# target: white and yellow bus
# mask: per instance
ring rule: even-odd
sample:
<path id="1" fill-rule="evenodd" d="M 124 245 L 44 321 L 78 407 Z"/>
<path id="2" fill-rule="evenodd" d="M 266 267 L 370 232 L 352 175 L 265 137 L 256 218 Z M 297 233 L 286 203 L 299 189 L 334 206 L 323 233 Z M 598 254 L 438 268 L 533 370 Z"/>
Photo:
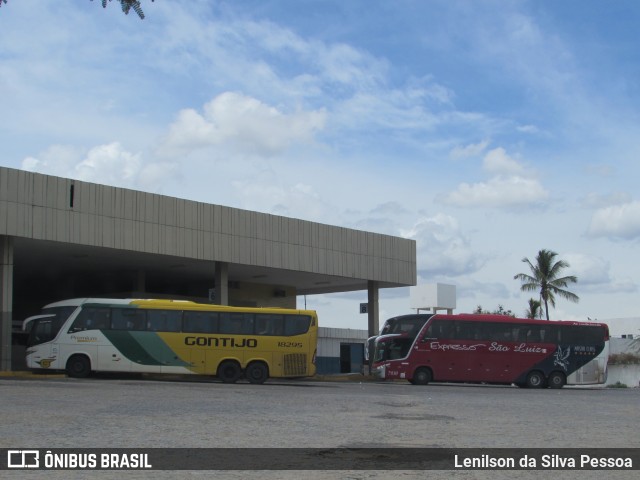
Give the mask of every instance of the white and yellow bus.
<path id="1" fill-rule="evenodd" d="M 61 301 L 45 306 L 40 314 L 26 319 L 22 327 L 29 332 L 26 354 L 27 367 L 35 369 L 64 370 L 70 377 L 86 377 L 92 372 L 128 372 L 217 375 L 224 383 L 233 383 L 243 377 L 252 383 L 262 384 L 270 377 L 302 377 L 315 375 L 318 323 L 315 311 L 272 308 L 245 308 L 205 304 L 176 300 L 146 300 L 85 298 Z"/>

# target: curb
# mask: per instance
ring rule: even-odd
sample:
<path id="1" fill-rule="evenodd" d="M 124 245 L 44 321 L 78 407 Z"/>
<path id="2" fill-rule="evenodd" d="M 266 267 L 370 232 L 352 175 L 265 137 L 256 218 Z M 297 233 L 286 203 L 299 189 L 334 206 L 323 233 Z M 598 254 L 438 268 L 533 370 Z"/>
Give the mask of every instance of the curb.
<path id="1" fill-rule="evenodd" d="M 306 377 L 298 379 L 304 381 L 337 382 L 357 382 L 359 383 L 368 382 L 366 383 L 380 381 L 376 377 L 359 374 L 327 374 L 325 375 L 316 375 L 312 377 Z M 13 378 L 36 379 L 59 378 L 66 378 L 66 374 L 57 372 L 13 371 L 0 371 L 0 378 Z M 159 378 L 170 379 L 171 374 L 164 375 L 160 374 L 140 374 L 144 376 L 149 375 Z"/>
<path id="2" fill-rule="evenodd" d="M 49 373 L 43 372 L 21 371 L 0 371 L 0 378 L 4 377 L 15 378 L 61 378 L 67 376 L 62 373 L 55 373 L 51 372 Z"/>

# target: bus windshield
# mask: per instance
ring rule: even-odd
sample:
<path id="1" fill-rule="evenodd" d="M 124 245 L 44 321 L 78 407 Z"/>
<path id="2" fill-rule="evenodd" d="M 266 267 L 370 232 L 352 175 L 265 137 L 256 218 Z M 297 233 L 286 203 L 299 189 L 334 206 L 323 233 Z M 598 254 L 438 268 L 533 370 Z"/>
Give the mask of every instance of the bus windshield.
<path id="1" fill-rule="evenodd" d="M 27 342 L 27 346 L 32 346 L 41 344 L 53 340 L 58 334 L 62 326 L 72 313 L 76 310 L 77 306 L 65 306 L 63 307 L 53 307 L 43 309 L 37 319 L 32 322 L 25 322 L 25 328 L 29 329 L 29 337 Z"/>
<path id="2" fill-rule="evenodd" d="M 430 314 L 418 314 L 416 315 L 409 315 L 391 318 L 386 321 L 381 331 L 381 335 L 394 334 L 402 334 L 412 338 L 414 338 L 427 321 L 434 315 Z"/>
<path id="3" fill-rule="evenodd" d="M 374 355 L 374 362 L 379 362 L 387 360 L 394 360 L 403 358 L 407 356 L 415 338 L 397 335 L 380 336 L 375 344 Z"/>

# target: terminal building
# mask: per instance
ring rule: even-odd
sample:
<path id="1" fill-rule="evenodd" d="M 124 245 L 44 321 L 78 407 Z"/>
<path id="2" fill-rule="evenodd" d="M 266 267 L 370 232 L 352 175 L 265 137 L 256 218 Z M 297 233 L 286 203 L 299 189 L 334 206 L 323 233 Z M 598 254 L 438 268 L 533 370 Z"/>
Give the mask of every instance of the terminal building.
<path id="1" fill-rule="evenodd" d="M 416 285 L 416 241 L 397 237 L 234 208 L 0 167 L 0 370 L 12 370 L 12 348 L 12 333 L 24 318 L 37 313 L 43 305 L 58 300 L 77 297 L 178 298 L 225 305 L 296 308 L 297 296 L 353 291 L 368 291 L 366 332 L 378 333 L 378 298 L 380 289 Z"/>

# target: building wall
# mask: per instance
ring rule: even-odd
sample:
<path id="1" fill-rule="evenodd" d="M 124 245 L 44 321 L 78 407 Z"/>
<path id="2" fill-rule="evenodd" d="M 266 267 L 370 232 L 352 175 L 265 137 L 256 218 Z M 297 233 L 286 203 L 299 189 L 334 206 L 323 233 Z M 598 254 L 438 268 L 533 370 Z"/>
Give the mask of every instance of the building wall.
<path id="1" fill-rule="evenodd" d="M 234 263 L 365 279 L 404 285 L 414 285 L 416 276 L 416 254 L 414 241 L 395 237 L 204 203 L 0 167 L 0 235 L 4 235 L 199 259 Z"/>
<path id="2" fill-rule="evenodd" d="M 368 337 L 366 330 L 347 329 L 320 327 L 319 330 L 317 363 L 317 374 L 332 374 L 341 373 L 341 345 L 345 345 L 361 344 L 366 348 L 366 341 Z"/>
<path id="3" fill-rule="evenodd" d="M 609 363 L 608 368 L 607 385 L 614 385 L 619 382 L 630 387 L 640 387 L 640 364 L 615 364 Z M 624 338 L 611 338 L 610 343 L 610 354 L 614 355 L 621 354 L 629 354 L 640 355 L 640 336 L 635 335 L 634 339 Z"/>

